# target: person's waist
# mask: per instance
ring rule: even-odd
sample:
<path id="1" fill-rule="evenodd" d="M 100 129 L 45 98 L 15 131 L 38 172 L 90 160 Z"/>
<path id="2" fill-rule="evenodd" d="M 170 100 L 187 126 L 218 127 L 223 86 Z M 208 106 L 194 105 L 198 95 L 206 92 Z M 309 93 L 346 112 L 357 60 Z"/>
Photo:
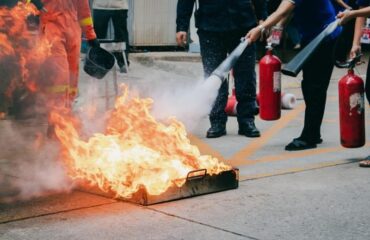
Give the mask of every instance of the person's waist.
<path id="1" fill-rule="evenodd" d="M 258 25 L 257 24 L 256 22 L 245 23 L 243 24 L 237 23 L 239 24 L 231 23 L 226 23 L 217 25 L 213 24 L 209 24 L 206 22 L 202 22 L 198 24 L 198 29 L 208 31 L 219 32 L 238 31 L 243 30 L 248 31 Z"/>
<path id="2" fill-rule="evenodd" d="M 65 18 L 69 20 L 78 21 L 77 13 L 71 12 L 65 12 L 57 11 L 53 12 L 49 11 L 48 12 L 41 14 L 41 20 L 44 21 L 56 21 L 56 20 L 61 18 Z"/>

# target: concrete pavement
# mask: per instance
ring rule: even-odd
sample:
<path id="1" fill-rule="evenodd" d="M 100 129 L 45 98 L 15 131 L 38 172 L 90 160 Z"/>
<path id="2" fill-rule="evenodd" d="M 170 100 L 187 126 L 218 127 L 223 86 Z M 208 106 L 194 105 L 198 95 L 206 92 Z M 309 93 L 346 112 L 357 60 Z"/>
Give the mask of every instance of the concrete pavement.
<path id="1" fill-rule="evenodd" d="M 322 131 L 324 141 L 317 149 L 295 152 L 284 152 L 284 146 L 294 137 L 299 135 L 303 122 L 304 107 L 300 90 L 300 77 L 294 78 L 283 77 L 283 88 L 285 92 L 295 93 L 299 100 L 295 110 L 284 111 L 281 120 L 266 123 L 258 118 L 256 123 L 262 133 L 262 138 L 252 139 L 238 136 L 236 118 L 228 118 L 228 135 L 218 139 L 206 139 L 204 135 L 208 127 L 208 119 L 202 119 L 191 132 L 191 139 L 202 151 L 240 168 L 241 181 L 239 189 L 146 207 L 136 205 L 77 191 L 13 203 L 0 204 L 0 239 L 208 239 L 344 239 L 366 240 L 370 238 L 369 221 L 370 211 L 367 207 L 370 194 L 368 188 L 370 181 L 370 170 L 357 167 L 360 159 L 370 154 L 369 139 L 365 147 L 357 149 L 343 149 L 339 143 L 338 117 L 337 80 L 345 71 L 336 69 L 331 81 Z M 130 88 L 139 89 L 142 96 L 157 96 L 179 86 L 187 86 L 202 78 L 202 67 L 195 54 L 187 59 L 186 54 L 178 61 L 172 57 L 177 54 L 155 53 L 151 55 L 133 56 L 131 71 L 127 74 L 119 74 L 119 81 L 129 84 Z M 0 152 L 0 172 L 7 176 L 16 174 L 11 166 L 25 159 L 16 156 L 22 155 L 22 150 L 13 156 L 6 139 L 0 137 L 2 145 L 8 150 Z M 81 95 L 92 85 L 97 85 L 97 95 L 104 95 L 105 82 L 88 79 L 82 72 Z M 0 120 L 0 129 L 7 129 L 9 122 Z M 365 74 L 365 65 L 358 67 L 359 74 Z M 110 92 L 112 92 L 111 76 L 107 76 Z M 370 111 L 367 107 L 367 127 L 370 123 Z M 368 127 L 366 137 L 370 136 Z"/>

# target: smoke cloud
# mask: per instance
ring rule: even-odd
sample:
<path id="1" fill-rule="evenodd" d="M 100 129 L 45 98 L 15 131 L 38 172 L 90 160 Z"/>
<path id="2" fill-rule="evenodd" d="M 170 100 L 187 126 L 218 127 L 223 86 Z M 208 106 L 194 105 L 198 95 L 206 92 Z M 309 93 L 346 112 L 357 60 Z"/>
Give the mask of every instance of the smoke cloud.
<path id="1" fill-rule="evenodd" d="M 0 154 L 0 202 L 16 200 L 26 200 L 33 197 L 37 197 L 48 193 L 52 193 L 70 191 L 72 184 L 66 174 L 65 170 L 61 162 L 58 158 L 59 148 L 56 142 L 45 139 L 46 125 L 39 122 L 25 121 L 12 122 L 8 121 L 2 121 L 0 127 L 1 134 L 0 139 L 0 143 L 2 147 Z"/>
<path id="2" fill-rule="evenodd" d="M 191 84 L 180 86 L 175 86 L 160 92 L 155 92 L 153 95 L 154 101 L 153 114 L 158 120 L 163 120 L 171 116 L 173 116 L 184 124 L 188 131 L 193 131 L 202 119 L 207 117 L 211 110 L 215 99 L 216 99 L 221 82 L 219 78 L 215 76 L 212 76 L 205 80 L 203 79 Z"/>

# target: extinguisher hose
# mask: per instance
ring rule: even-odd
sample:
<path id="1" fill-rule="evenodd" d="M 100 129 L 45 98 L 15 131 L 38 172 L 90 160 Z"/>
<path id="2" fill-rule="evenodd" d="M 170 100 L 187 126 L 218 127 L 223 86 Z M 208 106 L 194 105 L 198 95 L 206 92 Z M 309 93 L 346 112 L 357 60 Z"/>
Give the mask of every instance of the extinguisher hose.
<path id="1" fill-rule="evenodd" d="M 249 44 L 248 40 L 244 38 L 242 38 L 240 43 L 229 55 L 212 73 L 211 75 L 214 75 L 218 77 L 222 82 L 225 81 L 226 77 L 229 72 L 233 67 L 237 61 Z"/>

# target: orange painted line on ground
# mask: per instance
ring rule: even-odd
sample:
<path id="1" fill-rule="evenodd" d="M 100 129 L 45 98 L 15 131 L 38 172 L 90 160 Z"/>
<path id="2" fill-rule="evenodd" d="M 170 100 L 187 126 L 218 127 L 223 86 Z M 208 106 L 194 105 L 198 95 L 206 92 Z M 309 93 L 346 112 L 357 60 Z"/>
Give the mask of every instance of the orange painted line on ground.
<path id="1" fill-rule="evenodd" d="M 339 152 L 347 150 L 346 148 L 342 147 L 321 148 L 319 146 L 319 148 L 301 151 L 292 152 L 288 152 L 276 155 L 272 155 L 259 158 L 255 160 L 246 160 L 245 163 L 238 165 L 239 166 L 253 165 L 261 163 L 267 163 L 277 161 L 287 160 L 292 159 L 310 156 L 328 153 Z M 367 142 L 364 147 L 370 147 L 370 142 Z"/>
<path id="2" fill-rule="evenodd" d="M 214 149 L 202 140 L 197 137 L 193 135 L 189 134 L 188 136 L 192 144 L 196 145 L 199 149 L 202 154 L 205 154 L 210 155 L 217 158 L 221 161 L 226 162 L 226 161 L 223 155 Z"/>
<path id="3" fill-rule="evenodd" d="M 274 171 L 275 172 L 266 173 L 251 175 L 243 175 L 239 176 L 239 180 L 241 181 L 258 179 L 263 178 L 281 175 L 306 171 L 311 170 L 319 169 L 327 167 L 331 167 L 339 165 L 351 163 L 356 162 L 357 161 L 340 160 L 337 161 L 327 162 L 309 165 L 303 167 L 299 167 L 286 169 Z M 357 160 L 360 161 L 360 160 L 361 159 Z"/>
<path id="4" fill-rule="evenodd" d="M 258 150 L 264 146 L 266 142 L 267 142 L 277 133 L 288 124 L 288 123 L 297 118 L 297 116 L 302 113 L 305 107 L 303 103 L 299 105 L 296 108 L 285 115 L 278 121 L 269 129 L 267 131 L 263 132 L 261 137 L 254 140 L 243 149 L 235 154 L 236 155 L 233 155 L 228 163 L 234 166 L 239 166 L 249 162 L 245 159 L 252 155 Z"/>
<path id="5" fill-rule="evenodd" d="M 338 151 L 342 151 L 343 149 L 339 147 L 335 147 L 331 148 L 320 148 L 301 151 L 285 153 L 283 153 L 276 155 L 267 156 L 260 158 L 256 160 L 248 160 L 244 163 L 237 166 L 253 165 L 261 163 L 266 163 L 285 160 L 304 157 L 322 154 L 335 152 Z"/>

